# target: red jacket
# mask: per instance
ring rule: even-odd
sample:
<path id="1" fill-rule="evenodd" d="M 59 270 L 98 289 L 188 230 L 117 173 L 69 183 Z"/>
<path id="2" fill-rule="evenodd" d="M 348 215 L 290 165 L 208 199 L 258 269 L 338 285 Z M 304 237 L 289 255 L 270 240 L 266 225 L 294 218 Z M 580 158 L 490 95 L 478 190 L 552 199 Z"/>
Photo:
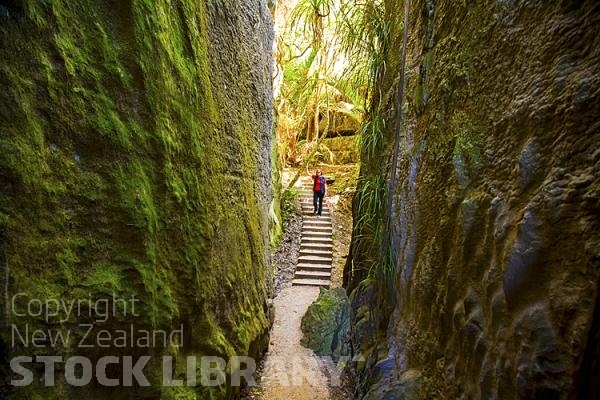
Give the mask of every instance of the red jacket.
<path id="1" fill-rule="evenodd" d="M 313 187 L 313 191 L 316 192 L 320 192 L 325 193 L 325 178 L 322 176 L 317 177 L 316 175 L 312 175 L 313 183 L 314 181 Z"/>

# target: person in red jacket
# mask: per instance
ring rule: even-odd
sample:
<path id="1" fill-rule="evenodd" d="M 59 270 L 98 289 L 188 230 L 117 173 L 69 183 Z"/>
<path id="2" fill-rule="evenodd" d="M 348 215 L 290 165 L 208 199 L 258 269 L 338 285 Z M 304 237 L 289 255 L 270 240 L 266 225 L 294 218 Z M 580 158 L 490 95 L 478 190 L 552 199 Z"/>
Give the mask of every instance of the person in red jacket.
<path id="1" fill-rule="evenodd" d="M 315 175 L 312 175 L 313 183 L 313 197 L 314 213 L 321 217 L 322 209 L 322 204 L 326 189 L 326 181 L 322 174 L 320 169 L 317 169 Z"/>

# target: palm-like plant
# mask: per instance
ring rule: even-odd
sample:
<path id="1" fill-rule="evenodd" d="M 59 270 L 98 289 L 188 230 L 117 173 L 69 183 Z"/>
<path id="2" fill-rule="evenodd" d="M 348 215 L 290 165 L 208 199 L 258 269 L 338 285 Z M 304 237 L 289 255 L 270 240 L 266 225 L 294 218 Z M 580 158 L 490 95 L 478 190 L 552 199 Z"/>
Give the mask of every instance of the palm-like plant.
<path id="1" fill-rule="evenodd" d="M 381 93 L 376 90 L 379 79 L 385 71 L 385 63 L 384 56 L 389 40 L 389 25 L 385 17 L 385 6 L 383 0 L 358 0 L 344 3 L 340 10 L 339 22 L 337 26 L 340 47 L 348 59 L 353 60 L 348 65 L 344 73 L 347 77 L 345 84 L 358 91 L 358 96 L 365 102 L 373 104 L 381 99 Z M 364 103 L 365 109 L 369 107 Z"/>
<path id="2" fill-rule="evenodd" d="M 286 110 L 279 109 L 280 115 L 285 113 L 289 116 L 286 121 L 296 121 L 295 132 L 306 137 L 306 149 L 310 151 L 303 156 L 306 161 L 311 159 L 310 149 L 322 148 L 324 143 L 316 144 L 322 137 L 326 136 L 330 128 L 336 125 L 336 116 L 341 114 L 358 121 L 362 121 L 362 109 L 355 106 L 363 101 L 356 101 L 358 91 L 350 91 L 339 78 L 340 61 L 339 40 L 337 36 L 341 4 L 339 0 L 299 0 L 289 14 L 290 29 L 286 33 L 278 48 L 285 73 L 281 97 L 286 99 Z M 285 137 L 289 140 L 289 144 L 298 143 L 297 138 L 292 138 L 286 131 Z M 296 152 L 291 146 L 286 146 L 290 153 Z"/>
<path id="3" fill-rule="evenodd" d="M 298 161 L 297 156 L 307 165 L 318 153 L 330 155 L 322 140 L 330 130 L 337 130 L 344 121 L 351 121 L 356 126 L 364 125 L 360 132 L 360 143 L 368 155 L 375 154 L 382 143 L 383 123 L 376 110 L 381 97 L 376 82 L 385 70 L 384 53 L 388 42 L 389 30 L 384 18 L 384 0 L 359 0 L 348 2 L 337 0 L 297 0 L 286 16 L 290 26 L 278 40 L 277 58 L 283 72 L 283 82 L 280 93 L 278 138 L 283 161 Z"/>

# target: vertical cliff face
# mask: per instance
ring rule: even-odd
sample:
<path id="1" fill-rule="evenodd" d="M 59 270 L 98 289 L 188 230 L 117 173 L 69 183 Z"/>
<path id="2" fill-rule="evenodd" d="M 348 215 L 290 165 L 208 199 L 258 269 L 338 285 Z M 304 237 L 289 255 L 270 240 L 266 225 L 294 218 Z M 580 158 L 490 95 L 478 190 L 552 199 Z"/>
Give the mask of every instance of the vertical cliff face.
<path id="1" fill-rule="evenodd" d="M 347 271 L 353 302 L 353 347 L 367 358 L 359 367 L 361 391 L 368 398 L 480 398 L 489 399 L 589 397 L 597 376 L 598 338 L 597 306 L 600 247 L 600 223 L 598 219 L 600 182 L 599 124 L 600 106 L 600 13 L 595 2 L 556 1 L 550 5 L 531 1 L 457 3 L 457 1 L 411 1 L 406 86 L 402 117 L 398 189 L 393 195 L 391 262 L 387 263 L 378 249 L 365 253 L 367 238 L 354 238 L 352 268 Z M 402 0 L 385 3 L 392 37 L 387 56 L 388 69 L 380 84 L 388 94 L 386 143 L 380 147 L 380 157 L 364 158 L 362 183 L 389 177 L 389 163 L 394 132 L 395 96 L 402 40 Z M 386 273 L 366 272 L 373 258 Z"/>
<path id="2" fill-rule="evenodd" d="M 269 12 L 263 0 L 179 1 L 0 1 L 0 79 L 3 89 L 0 99 L 0 256 L 2 275 L 2 376 L 9 376 L 8 359 L 16 355 L 76 355 L 96 359 L 104 355 L 176 355 L 176 373 L 183 373 L 186 355 L 229 357 L 234 354 L 256 356 L 265 348 L 269 325 L 268 205 L 271 200 L 270 169 L 272 127 L 271 58 L 272 29 Z M 119 330 L 178 330 L 183 325 L 183 347 L 125 348 L 78 348 L 86 329 L 79 326 L 96 320 L 88 311 L 60 323 L 60 316 L 44 322 L 44 316 L 17 317 L 13 311 L 25 312 L 29 299 L 83 299 L 84 306 L 113 295 L 139 299 L 136 317 L 119 312 L 98 326 L 111 332 Z M 230 398 L 237 389 L 198 387 L 162 388 L 161 359 L 155 356 L 144 370 L 153 387 L 108 392 L 105 387 L 86 388 L 87 396 L 169 398 L 195 392 L 202 398 Z M 13 324 L 19 328 L 71 331 L 70 346 L 12 347 L 10 328 Z M 82 391 L 57 379 L 57 386 L 44 388 L 36 381 L 16 394 L 43 393 L 44 398 L 79 398 Z M 11 297 L 19 292 L 24 294 L 11 307 Z M 43 363 L 33 367 L 39 375 Z"/>

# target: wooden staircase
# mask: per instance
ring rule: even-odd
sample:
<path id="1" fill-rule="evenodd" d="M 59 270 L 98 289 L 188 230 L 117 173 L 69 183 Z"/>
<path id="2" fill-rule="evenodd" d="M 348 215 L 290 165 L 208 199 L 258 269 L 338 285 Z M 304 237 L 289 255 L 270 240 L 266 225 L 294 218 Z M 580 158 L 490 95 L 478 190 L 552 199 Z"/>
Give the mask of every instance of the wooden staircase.
<path id="1" fill-rule="evenodd" d="M 324 201 L 321 217 L 314 214 L 313 201 L 312 181 L 310 177 L 300 177 L 301 184 L 300 197 L 302 208 L 302 215 L 303 219 L 300 250 L 292 285 L 317 286 L 329 288 L 331 282 L 332 254 L 333 242 L 331 237 L 332 233 L 332 224 L 331 215 Z"/>

